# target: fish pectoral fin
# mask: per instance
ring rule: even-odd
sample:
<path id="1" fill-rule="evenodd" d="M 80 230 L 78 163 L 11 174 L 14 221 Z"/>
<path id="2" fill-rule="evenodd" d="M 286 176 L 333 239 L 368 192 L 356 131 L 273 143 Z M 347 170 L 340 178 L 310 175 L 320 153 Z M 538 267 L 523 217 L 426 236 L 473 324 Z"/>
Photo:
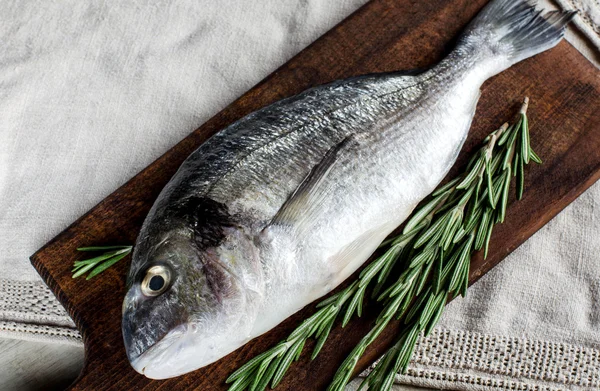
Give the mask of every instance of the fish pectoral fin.
<path id="1" fill-rule="evenodd" d="M 329 265 L 334 272 L 336 276 L 333 282 L 336 285 L 342 282 L 370 257 L 377 249 L 381 243 L 395 227 L 395 222 L 388 222 L 365 232 L 342 248 L 338 253 L 328 259 Z"/>
<path id="2" fill-rule="evenodd" d="M 314 167 L 288 199 L 285 202 L 267 226 L 276 225 L 294 227 L 296 236 L 302 236 L 309 231 L 320 212 L 323 201 L 332 189 L 331 182 L 326 180 L 329 174 L 340 158 L 341 152 L 358 144 L 353 135 L 350 135 L 334 146 L 327 152 L 321 161 Z"/>

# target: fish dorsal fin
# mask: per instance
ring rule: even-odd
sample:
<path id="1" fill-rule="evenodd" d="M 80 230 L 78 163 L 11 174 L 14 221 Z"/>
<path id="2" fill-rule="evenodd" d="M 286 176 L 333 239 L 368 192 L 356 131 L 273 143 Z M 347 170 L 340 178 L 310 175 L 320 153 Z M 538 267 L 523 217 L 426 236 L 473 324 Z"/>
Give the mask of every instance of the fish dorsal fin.
<path id="1" fill-rule="evenodd" d="M 285 202 L 273 218 L 268 226 L 276 225 L 293 228 L 297 237 L 303 237 L 312 227 L 317 217 L 320 213 L 323 201 L 332 189 L 329 183 L 326 179 L 339 160 L 342 151 L 358 143 L 351 134 L 336 145 L 329 149 L 323 158 L 310 172 L 289 198 Z"/>

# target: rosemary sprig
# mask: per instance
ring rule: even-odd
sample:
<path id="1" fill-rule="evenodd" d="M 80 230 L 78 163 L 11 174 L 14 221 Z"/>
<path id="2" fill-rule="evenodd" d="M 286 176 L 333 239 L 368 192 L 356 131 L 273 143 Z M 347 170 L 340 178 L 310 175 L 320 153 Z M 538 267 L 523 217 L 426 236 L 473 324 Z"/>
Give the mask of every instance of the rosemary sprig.
<path id="1" fill-rule="evenodd" d="M 448 299 L 460 295 L 466 295 L 471 256 L 482 248 L 486 257 L 494 225 L 505 220 L 511 178 L 517 176 L 516 194 L 518 199 L 522 198 L 524 185 L 524 166 L 531 161 L 542 163 L 530 146 L 528 123 L 526 113 L 529 101 L 526 97 L 515 124 L 505 124 L 488 136 L 468 164 L 465 172 L 437 190 L 414 212 L 399 236 L 386 240 L 381 247 L 386 249 L 384 253 L 371 262 L 349 286 L 318 304 L 318 311 L 306 320 L 282 342 L 243 365 L 226 380 L 231 384 L 229 391 L 251 390 L 262 391 L 268 386 L 275 388 L 280 382 L 292 363 L 299 359 L 308 338 L 317 339 L 310 359 L 319 354 L 338 316 L 343 314 L 342 327 L 346 326 L 354 315 L 361 316 L 367 290 L 371 292 L 370 296 L 383 304 L 374 326 L 359 343 L 340 366 L 328 390 L 341 391 L 349 381 L 359 360 L 369 346 L 393 319 L 403 319 L 406 326 L 392 347 L 385 354 L 361 385 L 378 390 L 390 389 L 396 374 L 406 370 L 419 335 L 423 332 L 427 335 L 438 322 Z"/>
<path id="2" fill-rule="evenodd" d="M 89 252 L 97 252 L 104 251 L 101 255 L 91 258 L 74 262 L 72 273 L 73 273 L 72 278 L 77 278 L 89 272 L 86 278 L 88 280 L 101 273 L 129 254 L 132 250 L 133 246 L 121 245 L 123 246 L 98 246 L 77 248 L 78 251 Z"/>

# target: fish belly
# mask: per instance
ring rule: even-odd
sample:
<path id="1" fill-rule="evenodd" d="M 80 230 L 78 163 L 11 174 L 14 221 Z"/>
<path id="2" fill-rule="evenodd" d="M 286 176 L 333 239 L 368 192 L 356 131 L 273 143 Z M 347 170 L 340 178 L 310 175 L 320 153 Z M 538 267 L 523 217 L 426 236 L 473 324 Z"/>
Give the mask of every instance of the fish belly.
<path id="1" fill-rule="evenodd" d="M 387 236 L 407 218 L 418 203 L 434 190 L 452 166 L 468 133 L 479 92 L 449 90 L 446 96 L 429 98 L 406 110 L 396 121 L 385 124 L 380 128 L 357 137 L 355 145 L 344 153 L 325 178 L 330 189 L 327 197 L 322 199 L 308 235 L 299 238 L 282 226 L 269 234 L 275 237 L 272 252 L 265 252 L 264 262 L 269 265 L 267 276 L 269 288 L 252 334 L 261 335 L 306 305 L 329 292 L 347 278 L 363 264 Z"/>

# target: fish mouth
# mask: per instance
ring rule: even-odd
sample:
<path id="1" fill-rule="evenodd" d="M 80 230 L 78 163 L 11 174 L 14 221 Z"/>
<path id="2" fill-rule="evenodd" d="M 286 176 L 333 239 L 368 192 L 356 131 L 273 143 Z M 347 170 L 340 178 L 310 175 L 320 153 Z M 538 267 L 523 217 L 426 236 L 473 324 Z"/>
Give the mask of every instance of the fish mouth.
<path id="1" fill-rule="evenodd" d="M 139 373 L 151 379 L 160 380 L 179 376 L 206 366 L 218 360 L 242 345 L 229 335 L 214 336 L 207 338 L 206 334 L 198 332 L 197 324 L 191 323 L 186 323 L 178 326 L 136 358 L 130 361 L 132 367 Z"/>
<path id="2" fill-rule="evenodd" d="M 193 341 L 194 327 L 188 323 L 184 323 L 171 330 L 161 339 L 133 360 L 130 360 L 132 367 L 139 373 L 151 379 L 164 379 L 180 375 L 189 371 L 182 367 L 180 357 L 193 346 Z"/>

